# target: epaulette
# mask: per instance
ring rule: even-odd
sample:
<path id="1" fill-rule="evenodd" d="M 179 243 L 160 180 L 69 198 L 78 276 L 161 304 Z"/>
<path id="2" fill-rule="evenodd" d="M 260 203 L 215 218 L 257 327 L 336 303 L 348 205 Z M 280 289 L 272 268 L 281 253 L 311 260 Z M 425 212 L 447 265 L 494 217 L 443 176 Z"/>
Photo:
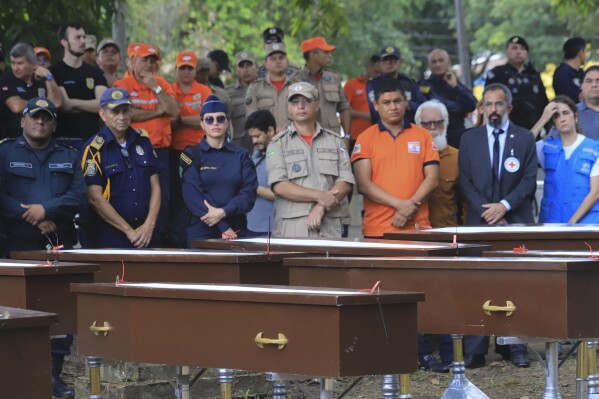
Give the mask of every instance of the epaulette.
<path id="1" fill-rule="evenodd" d="M 275 135 L 271 140 L 272 141 L 278 141 L 287 131 L 287 129 L 284 130 Z"/>
<path id="2" fill-rule="evenodd" d="M 5 138 L 1 140 L 0 139 L 0 144 L 2 144 L 16 140 L 16 138 Z"/>
<path id="3" fill-rule="evenodd" d="M 321 129 L 325 131 L 326 132 L 338 137 L 339 138 L 343 139 L 345 136 L 342 135 L 341 132 L 337 132 L 329 129 L 327 129 L 321 126 Z"/>
<path id="4" fill-rule="evenodd" d="M 140 135 L 140 136 L 144 137 L 148 137 L 149 139 L 149 134 L 146 129 L 141 128 L 137 128 L 135 129 Z"/>
<path id="5" fill-rule="evenodd" d="M 99 151 L 105 142 L 105 140 L 100 136 L 98 134 L 90 144 L 90 148 L 91 147 Z"/>
<path id="6" fill-rule="evenodd" d="M 77 148 L 72 146 L 61 141 L 55 141 L 55 144 L 58 145 L 62 146 L 75 151 L 77 152 L 81 151 Z"/>

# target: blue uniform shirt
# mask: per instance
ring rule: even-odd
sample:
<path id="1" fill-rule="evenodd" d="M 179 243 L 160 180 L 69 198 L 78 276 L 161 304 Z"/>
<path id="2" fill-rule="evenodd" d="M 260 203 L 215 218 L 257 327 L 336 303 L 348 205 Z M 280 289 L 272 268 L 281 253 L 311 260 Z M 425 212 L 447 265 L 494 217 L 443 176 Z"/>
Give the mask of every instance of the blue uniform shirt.
<path id="1" fill-rule="evenodd" d="M 582 130 L 582 133 L 588 138 L 599 141 L 599 112 L 596 111 L 588 107 L 583 99 L 577 106 L 579 113 L 579 120 L 578 122 Z"/>
<path id="2" fill-rule="evenodd" d="M 402 73 L 398 73 L 397 80 L 399 81 L 407 100 L 408 100 L 409 106 L 406 110 L 404 118 L 404 127 L 409 127 L 414 121 L 415 113 L 419 105 L 426 101 L 417 83 L 412 79 Z M 373 105 L 374 101 L 374 89 L 378 80 L 385 75 L 381 75 L 380 77 L 374 78 L 367 82 L 367 98 L 371 116 L 371 122 L 374 124 L 378 122 L 379 116 Z"/>
<path id="3" fill-rule="evenodd" d="M 221 238 L 222 233 L 230 228 L 237 232 L 238 236 L 244 236 L 247 228 L 246 213 L 252 209 L 256 198 L 256 191 L 258 184 L 255 167 L 246 149 L 227 142 L 219 149 L 212 148 L 204 137 L 200 143 L 187 148 L 181 155 L 180 159 L 182 183 L 182 193 L 184 201 L 190 213 L 187 231 L 188 241 L 212 238 Z M 209 227 L 199 219 L 208 212 L 204 200 L 214 207 L 223 209 L 227 216 L 214 226 Z"/>
<path id="4" fill-rule="evenodd" d="M 259 233 L 267 233 L 271 230 L 269 227 L 269 222 L 274 224 L 274 201 L 268 200 L 257 195 L 255 204 L 251 211 L 247 215 L 247 220 L 248 230 Z M 256 170 L 259 186 L 269 188 L 265 157 L 266 154 L 260 151 L 255 151 L 252 156 L 252 160 L 256 166 Z"/>
<path id="5" fill-rule="evenodd" d="M 579 102 L 580 87 L 584 76 L 584 69 L 581 68 L 576 70 L 567 64 L 561 63 L 555 71 L 553 77 L 553 88 L 556 95 L 568 95 L 575 103 Z"/>
<path id="6" fill-rule="evenodd" d="M 150 177 L 159 172 L 163 167 L 153 149 L 149 138 L 130 127 L 126 133 L 126 142 L 123 148 L 110 130 L 105 126 L 99 133 L 89 139 L 84 145 L 84 151 L 81 163 L 87 185 L 97 185 L 103 188 L 104 196 L 120 216 L 133 228 L 141 226 L 145 221 L 149 211 L 151 192 Z M 101 220 L 99 221 L 98 242 L 99 246 L 127 246 L 128 240 L 124 234 Z M 109 241 L 112 234 L 117 236 L 114 241 Z"/>
<path id="7" fill-rule="evenodd" d="M 59 244 L 70 245 L 76 243 L 73 218 L 85 200 L 86 190 L 81 170 L 78 164 L 79 155 L 76 149 L 52 140 L 44 150 L 33 150 L 26 141 L 23 135 L 17 138 L 7 139 L 0 143 L 0 216 L 4 233 L 12 240 L 31 242 L 33 249 L 43 249 L 48 242 L 38 228 L 28 223 L 21 218 L 26 209 L 22 208 L 20 204 L 40 204 L 44 207 L 47 219 L 52 220 L 57 226 Z M 40 246 L 40 238 L 44 244 Z"/>

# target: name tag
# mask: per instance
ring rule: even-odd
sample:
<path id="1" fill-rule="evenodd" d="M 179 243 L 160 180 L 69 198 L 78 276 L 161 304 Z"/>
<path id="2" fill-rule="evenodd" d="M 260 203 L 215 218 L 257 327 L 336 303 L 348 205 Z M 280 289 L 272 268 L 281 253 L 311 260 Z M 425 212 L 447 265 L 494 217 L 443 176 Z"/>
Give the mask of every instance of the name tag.
<path id="1" fill-rule="evenodd" d="M 72 169 L 72 164 L 70 163 L 52 163 L 48 165 L 50 169 Z"/>
<path id="2" fill-rule="evenodd" d="M 32 169 L 32 165 L 31 163 L 17 162 L 10 162 L 10 168 L 27 168 Z"/>
<path id="3" fill-rule="evenodd" d="M 420 154 L 420 142 L 408 142 L 408 153 L 411 153 Z"/>

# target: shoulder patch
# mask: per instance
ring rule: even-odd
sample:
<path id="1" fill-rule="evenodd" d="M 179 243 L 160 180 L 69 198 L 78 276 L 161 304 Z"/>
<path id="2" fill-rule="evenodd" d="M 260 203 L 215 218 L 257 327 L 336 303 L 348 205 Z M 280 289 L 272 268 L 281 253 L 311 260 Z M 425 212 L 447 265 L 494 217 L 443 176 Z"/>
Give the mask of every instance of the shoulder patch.
<path id="1" fill-rule="evenodd" d="M 136 128 L 135 130 L 143 137 L 148 137 L 149 139 L 149 134 L 146 129 L 140 128 Z"/>
<path id="2" fill-rule="evenodd" d="M 90 145 L 93 148 L 97 150 L 100 150 L 103 145 L 105 141 L 101 136 L 97 135 L 94 139 Z"/>
<path id="3" fill-rule="evenodd" d="M 191 165 L 193 161 L 185 152 L 182 152 L 180 156 L 180 160 L 187 165 Z"/>
<path id="4" fill-rule="evenodd" d="M 428 94 L 430 92 L 431 88 L 430 86 L 426 85 L 422 84 L 424 85 L 420 85 L 420 91 L 424 94 Z"/>
<path id="5" fill-rule="evenodd" d="M 284 130 L 275 135 L 271 140 L 272 141 L 277 141 L 287 132 L 287 128 L 286 130 Z"/>
<path id="6" fill-rule="evenodd" d="M 10 142 L 15 140 L 15 138 L 6 138 L 1 140 L 0 141 L 0 145 L 3 144 Z"/>

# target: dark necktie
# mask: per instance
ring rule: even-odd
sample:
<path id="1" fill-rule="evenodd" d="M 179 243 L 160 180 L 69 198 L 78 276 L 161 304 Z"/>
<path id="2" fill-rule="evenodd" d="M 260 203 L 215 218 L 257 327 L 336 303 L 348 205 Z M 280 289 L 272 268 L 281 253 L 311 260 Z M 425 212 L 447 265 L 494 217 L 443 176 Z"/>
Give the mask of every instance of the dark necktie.
<path id="1" fill-rule="evenodd" d="M 497 202 L 500 200 L 499 195 L 499 176 L 500 154 L 499 135 L 505 132 L 501 129 L 495 129 L 492 133 L 494 137 L 493 152 L 492 170 L 493 176 L 493 202 Z"/>

